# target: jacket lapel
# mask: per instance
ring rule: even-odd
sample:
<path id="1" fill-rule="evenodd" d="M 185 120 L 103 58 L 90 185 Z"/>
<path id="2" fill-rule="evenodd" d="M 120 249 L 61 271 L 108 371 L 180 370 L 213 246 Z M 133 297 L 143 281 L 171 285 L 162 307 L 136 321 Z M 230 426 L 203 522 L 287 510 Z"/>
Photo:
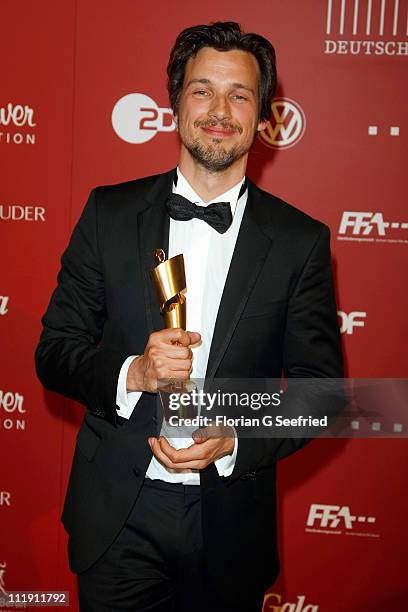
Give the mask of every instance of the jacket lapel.
<path id="1" fill-rule="evenodd" d="M 213 378 L 229 344 L 242 313 L 271 247 L 273 231 L 270 225 L 271 206 L 262 196 L 262 192 L 250 181 L 248 181 L 248 199 L 242 221 L 219 307 L 207 366 L 206 377 L 207 381 Z"/>
<path id="2" fill-rule="evenodd" d="M 165 206 L 165 202 L 172 189 L 173 180 L 175 170 L 170 171 L 159 176 L 145 198 L 149 206 L 138 214 L 138 238 L 139 260 L 143 281 L 143 287 L 148 329 L 149 334 L 164 328 L 164 321 L 159 311 L 159 305 L 150 276 L 150 271 L 155 267 L 154 254 L 155 249 L 159 248 L 163 249 L 168 257 L 169 233 L 169 218 Z"/>

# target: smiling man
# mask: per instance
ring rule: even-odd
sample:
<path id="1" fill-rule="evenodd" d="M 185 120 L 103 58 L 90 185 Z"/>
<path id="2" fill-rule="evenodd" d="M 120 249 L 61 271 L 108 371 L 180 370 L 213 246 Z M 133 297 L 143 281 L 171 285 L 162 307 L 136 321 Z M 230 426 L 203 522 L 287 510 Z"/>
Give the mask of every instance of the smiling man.
<path id="1" fill-rule="evenodd" d="M 177 38 L 168 63 L 168 89 L 180 139 L 180 156 L 177 168 L 160 175 L 93 190 L 63 258 L 57 287 L 43 320 L 44 329 L 36 355 L 37 373 L 45 386 L 82 402 L 87 408 L 78 436 L 62 520 L 69 535 L 69 566 L 77 574 L 81 611 L 261 612 L 264 593 L 279 573 L 276 529 L 275 480 L 277 461 L 304 445 L 307 439 L 237 439 L 234 435 L 215 437 L 208 428 L 194 432 L 191 439 L 171 437 L 156 416 L 157 386 L 161 378 L 255 378 L 340 377 L 343 372 L 331 271 L 328 228 L 272 195 L 258 189 L 245 175 L 249 150 L 258 132 L 266 126 L 276 85 L 275 55 L 272 45 L 262 36 L 243 32 L 235 22 L 220 22 L 186 29 Z M 187 287 L 187 331 L 164 329 L 149 275 L 158 246 L 170 256 L 184 253 Z"/>
<path id="2" fill-rule="evenodd" d="M 181 143 L 180 170 L 198 168 L 202 174 L 214 173 L 218 176 L 233 167 L 234 171 L 230 181 L 244 177 L 248 152 L 258 131 L 265 128 L 266 122 L 259 122 L 258 99 L 259 66 L 254 56 L 243 50 L 231 50 L 227 53 L 205 46 L 192 58 L 186 64 L 182 95 L 173 102 Z"/>

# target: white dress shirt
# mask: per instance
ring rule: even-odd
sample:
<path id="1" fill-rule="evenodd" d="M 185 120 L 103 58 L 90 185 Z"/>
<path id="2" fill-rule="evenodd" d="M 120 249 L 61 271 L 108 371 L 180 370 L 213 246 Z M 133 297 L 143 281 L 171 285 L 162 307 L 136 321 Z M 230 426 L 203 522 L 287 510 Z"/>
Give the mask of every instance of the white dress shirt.
<path id="1" fill-rule="evenodd" d="M 233 217 L 232 226 L 222 235 L 204 221 L 196 218 L 186 221 L 178 221 L 170 218 L 168 259 L 182 253 L 184 257 L 187 290 L 185 294 L 187 302 L 187 330 L 201 333 L 201 343 L 192 349 L 193 354 L 191 379 L 205 379 L 209 354 L 217 315 L 227 275 L 235 246 L 247 199 L 247 190 L 239 197 L 244 178 L 232 188 L 205 204 L 177 168 L 178 177 L 177 185 L 173 185 L 173 192 L 183 196 L 198 205 L 205 206 L 214 202 L 229 201 Z M 129 419 L 141 395 L 141 392 L 128 392 L 126 386 L 127 374 L 130 364 L 136 356 L 130 356 L 125 360 L 119 375 L 116 400 L 118 415 Z M 147 478 L 185 484 L 200 484 L 199 470 L 177 471 L 167 469 L 153 456 L 146 474 Z M 235 445 L 233 453 L 219 459 L 214 462 L 220 476 L 229 476 L 234 468 L 237 452 L 238 441 L 235 437 Z M 161 434 L 166 437 L 171 445 L 177 449 L 189 447 L 193 442 L 192 437 L 172 437 L 173 428 L 167 428 L 164 421 Z"/>

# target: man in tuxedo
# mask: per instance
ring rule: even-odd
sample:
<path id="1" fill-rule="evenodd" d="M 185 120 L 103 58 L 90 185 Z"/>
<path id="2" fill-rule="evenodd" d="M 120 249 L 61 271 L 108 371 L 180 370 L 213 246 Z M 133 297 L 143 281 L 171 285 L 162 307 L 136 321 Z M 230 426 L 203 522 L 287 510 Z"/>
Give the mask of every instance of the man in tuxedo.
<path id="1" fill-rule="evenodd" d="M 211 428 L 197 430 L 190 440 L 166 437 L 156 410 L 158 380 L 172 378 L 281 378 L 326 378 L 342 376 L 342 362 L 332 281 L 328 227 L 257 187 L 245 176 L 248 153 L 257 133 L 266 126 L 276 85 L 275 55 L 272 45 L 260 35 L 243 33 L 237 23 L 221 22 L 186 29 L 178 36 L 168 63 L 168 88 L 181 145 L 178 167 L 167 173 L 93 190 L 64 254 L 57 287 L 43 320 L 44 328 L 36 354 L 37 373 L 44 385 L 84 404 L 87 409 L 78 436 L 62 519 L 69 536 L 69 567 L 78 574 L 80 608 L 86 611 L 261 611 L 264 592 L 279 572 L 276 532 L 275 477 L 277 460 L 304 446 L 308 439 L 255 439 L 213 435 Z M 149 274 L 154 265 L 153 252 L 162 247 L 169 257 L 183 252 L 186 267 L 187 329 L 165 329 Z"/>

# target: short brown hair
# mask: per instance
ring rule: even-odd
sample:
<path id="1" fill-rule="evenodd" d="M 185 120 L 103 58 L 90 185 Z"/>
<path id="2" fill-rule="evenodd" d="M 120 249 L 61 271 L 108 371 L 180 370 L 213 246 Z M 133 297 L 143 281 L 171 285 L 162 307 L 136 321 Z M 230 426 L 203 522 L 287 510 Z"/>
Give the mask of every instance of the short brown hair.
<path id="1" fill-rule="evenodd" d="M 266 121 L 270 118 L 272 100 L 275 93 L 277 80 L 275 51 L 273 45 L 263 36 L 253 33 L 246 33 L 242 31 L 240 25 L 235 22 L 216 22 L 208 25 L 198 25 L 184 29 L 178 36 L 172 49 L 167 67 L 169 99 L 173 112 L 177 114 L 184 79 L 185 67 L 189 58 L 195 56 L 202 47 L 211 47 L 218 51 L 241 50 L 248 52 L 255 56 L 260 69 L 259 90 L 259 102 L 258 115 L 259 121 Z"/>

